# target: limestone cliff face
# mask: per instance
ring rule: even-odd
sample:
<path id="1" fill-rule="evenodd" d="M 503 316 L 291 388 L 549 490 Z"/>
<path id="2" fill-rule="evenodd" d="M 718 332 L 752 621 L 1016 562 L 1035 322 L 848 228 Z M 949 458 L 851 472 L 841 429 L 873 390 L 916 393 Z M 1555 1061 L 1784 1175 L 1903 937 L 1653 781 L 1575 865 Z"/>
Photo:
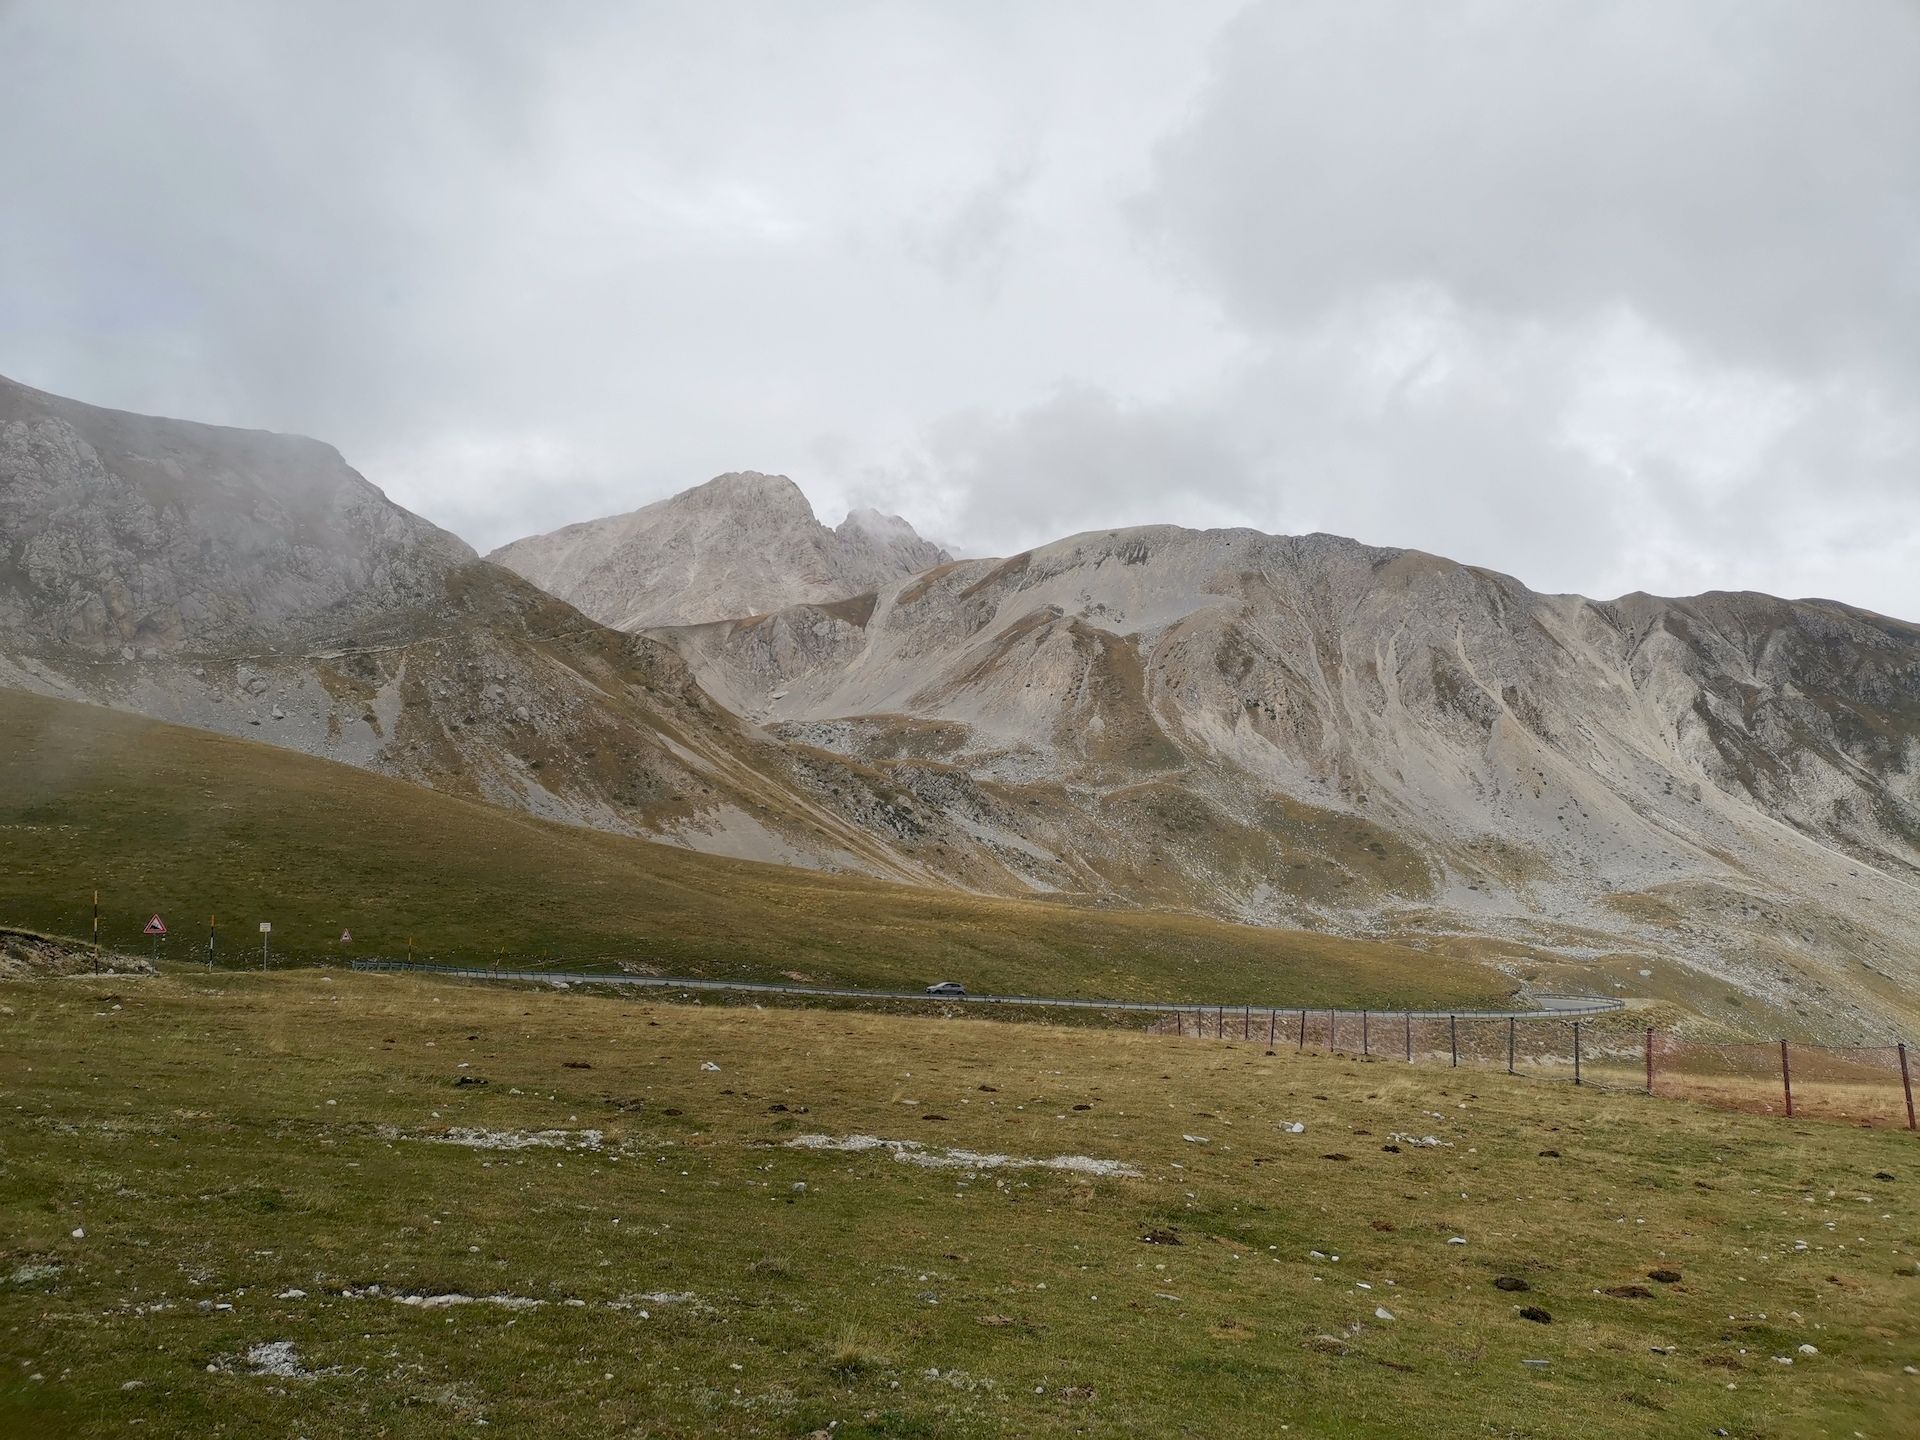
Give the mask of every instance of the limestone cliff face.
<path id="1" fill-rule="evenodd" d="M 748 472 L 726 475 L 631 513 L 583 523 L 511 543 L 488 557 L 605 624 L 627 630 L 764 613 L 794 604 L 840 600 L 867 592 L 949 560 L 945 551 L 919 537 L 905 520 L 870 510 L 855 511 L 835 530 L 820 524 L 801 490 L 785 477 Z"/>
<path id="2" fill-rule="evenodd" d="M 441 575 L 476 558 L 461 540 L 392 504 L 328 446 L 309 439 L 137 416 L 79 404 L 0 379 L 0 629 L 26 644 L 53 644 L 104 657 L 203 648 L 265 647 L 342 631 L 435 602 Z"/>

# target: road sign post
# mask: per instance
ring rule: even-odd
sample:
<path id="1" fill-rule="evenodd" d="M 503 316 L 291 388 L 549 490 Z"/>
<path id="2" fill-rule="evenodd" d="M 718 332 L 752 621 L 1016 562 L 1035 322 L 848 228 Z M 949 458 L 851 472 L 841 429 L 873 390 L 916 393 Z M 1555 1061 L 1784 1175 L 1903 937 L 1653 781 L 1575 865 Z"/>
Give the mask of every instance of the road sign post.
<path id="1" fill-rule="evenodd" d="M 152 960 L 157 969 L 158 953 L 161 940 L 167 933 L 165 925 L 160 915 L 156 912 L 151 917 L 142 932 L 151 938 L 151 948 Z"/>
<path id="2" fill-rule="evenodd" d="M 216 939 L 216 916 L 209 915 L 209 931 L 207 951 L 207 960 L 209 971 L 213 969 L 215 961 Z"/>
<path id="3" fill-rule="evenodd" d="M 259 930 L 262 940 L 262 967 L 263 971 L 267 969 L 269 964 L 269 939 L 272 927 L 270 922 L 259 922 Z"/>

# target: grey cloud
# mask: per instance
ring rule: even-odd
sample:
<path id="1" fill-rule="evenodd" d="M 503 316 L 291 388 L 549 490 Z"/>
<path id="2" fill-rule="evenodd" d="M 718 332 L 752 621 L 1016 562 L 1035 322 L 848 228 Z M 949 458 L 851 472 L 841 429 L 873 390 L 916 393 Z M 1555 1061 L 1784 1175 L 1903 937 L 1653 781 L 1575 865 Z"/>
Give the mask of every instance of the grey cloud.
<path id="1" fill-rule="evenodd" d="M 1693 589 L 1728 584 L 1835 595 L 1920 617 L 1916 540 L 1920 11 L 1894 4 L 1318 3 L 1158 0 L 1116 3 L 571 4 L 541 9 L 471 0 L 299 7 L 226 0 L 15 0 L 0 21 L 0 373 L 98 403 L 321 435 L 394 496 L 481 546 L 643 503 L 729 469 L 789 472 L 827 516 L 870 502 L 974 553 L 1004 552 L 1076 530 L 1150 521 L 1332 530 L 1496 566 L 1549 590 Z"/>
<path id="2" fill-rule="evenodd" d="M 1725 360 L 1787 370 L 1920 362 L 1920 9 L 1902 0 L 1858 0 L 1838 8 L 1781 0 L 1497 0 L 1469 5 L 1409 4 L 1386 0 L 1289 0 L 1252 6 L 1219 40 L 1212 84 L 1190 123 L 1161 145 L 1142 219 L 1221 291 L 1237 318 L 1281 329 L 1315 319 L 1377 285 L 1438 284 L 1464 304 L 1516 316 L 1573 318 L 1618 304 Z"/>

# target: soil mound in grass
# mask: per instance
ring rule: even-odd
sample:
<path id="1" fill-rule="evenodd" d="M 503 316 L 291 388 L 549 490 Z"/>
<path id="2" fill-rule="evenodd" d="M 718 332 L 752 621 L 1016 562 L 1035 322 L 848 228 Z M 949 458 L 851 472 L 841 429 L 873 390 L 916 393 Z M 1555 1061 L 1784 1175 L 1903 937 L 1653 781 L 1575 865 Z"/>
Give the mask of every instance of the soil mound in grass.
<path id="1" fill-rule="evenodd" d="M 20 979 L 90 973 L 97 969 L 94 948 L 85 942 L 23 929 L 0 927 L 0 979 Z M 151 973 L 151 963 L 146 959 L 104 950 L 99 954 L 97 968 L 104 973 Z"/>

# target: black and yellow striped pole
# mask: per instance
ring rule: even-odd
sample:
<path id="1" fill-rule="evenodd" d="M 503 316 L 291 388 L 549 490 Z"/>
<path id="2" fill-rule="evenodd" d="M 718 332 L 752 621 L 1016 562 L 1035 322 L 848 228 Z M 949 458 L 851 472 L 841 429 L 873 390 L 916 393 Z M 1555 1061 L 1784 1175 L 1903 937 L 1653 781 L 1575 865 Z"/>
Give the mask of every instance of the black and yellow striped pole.
<path id="1" fill-rule="evenodd" d="M 209 923 L 209 934 L 207 951 L 208 955 L 208 966 L 210 971 L 214 968 L 216 948 L 216 917 L 210 914 Z"/>
<path id="2" fill-rule="evenodd" d="M 93 893 L 93 916 L 92 920 L 93 958 L 93 971 L 96 975 L 99 970 L 100 939 L 99 934 L 99 893 L 96 887 Z"/>

